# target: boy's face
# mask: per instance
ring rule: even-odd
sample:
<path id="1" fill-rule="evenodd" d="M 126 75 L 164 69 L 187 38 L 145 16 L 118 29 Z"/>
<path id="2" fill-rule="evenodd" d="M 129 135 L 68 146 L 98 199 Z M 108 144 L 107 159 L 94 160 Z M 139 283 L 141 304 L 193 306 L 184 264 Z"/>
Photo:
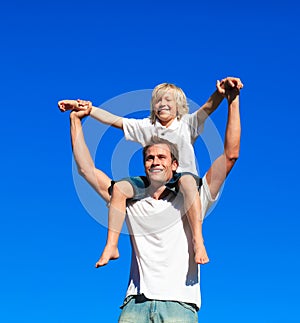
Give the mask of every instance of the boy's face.
<path id="1" fill-rule="evenodd" d="M 177 107 L 174 95 L 174 91 L 172 90 L 168 90 L 168 91 L 163 94 L 163 95 L 158 97 L 156 101 L 154 103 L 154 112 L 156 116 L 159 120 L 161 124 L 165 126 L 169 126 L 176 117 L 177 115 Z"/>

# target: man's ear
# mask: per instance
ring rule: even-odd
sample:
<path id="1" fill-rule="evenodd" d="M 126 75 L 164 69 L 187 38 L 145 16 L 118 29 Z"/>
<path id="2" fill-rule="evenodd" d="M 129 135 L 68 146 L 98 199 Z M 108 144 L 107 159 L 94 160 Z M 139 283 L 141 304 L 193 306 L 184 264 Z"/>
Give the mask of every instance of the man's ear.
<path id="1" fill-rule="evenodd" d="M 176 171 L 178 167 L 178 161 L 177 160 L 173 160 L 172 163 L 172 171 Z"/>

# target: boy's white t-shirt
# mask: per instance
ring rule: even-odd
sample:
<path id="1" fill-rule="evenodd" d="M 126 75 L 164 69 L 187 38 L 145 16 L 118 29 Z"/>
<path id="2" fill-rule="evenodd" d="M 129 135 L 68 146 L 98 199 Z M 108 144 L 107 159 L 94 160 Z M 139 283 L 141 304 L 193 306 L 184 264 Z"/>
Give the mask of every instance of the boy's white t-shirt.
<path id="1" fill-rule="evenodd" d="M 198 136 L 202 133 L 204 127 L 204 123 L 198 123 L 197 111 L 193 113 L 184 115 L 179 121 L 176 117 L 169 127 L 162 126 L 158 119 L 153 125 L 149 118 L 139 119 L 135 119 L 123 118 L 123 128 L 125 139 L 140 143 L 143 147 L 151 143 L 153 135 L 165 139 L 177 145 L 179 156 L 179 166 L 176 172 L 191 172 L 196 175 L 198 175 L 195 159 L 195 155 L 193 145 Z"/>
<path id="2" fill-rule="evenodd" d="M 183 210 L 183 199 L 181 194 L 175 195 L 171 191 L 164 199 L 156 200 L 151 197 L 147 197 L 141 200 L 127 203 L 127 225 L 131 235 L 132 251 L 132 257 L 129 284 L 126 297 L 131 295 L 144 294 L 148 299 L 177 301 L 195 304 L 199 309 L 201 305 L 200 286 L 200 267 L 195 263 L 192 239 L 192 235 L 188 221 Z M 202 206 L 203 218 L 209 208 L 217 199 L 212 199 L 205 176 L 200 191 L 200 195 Z"/>

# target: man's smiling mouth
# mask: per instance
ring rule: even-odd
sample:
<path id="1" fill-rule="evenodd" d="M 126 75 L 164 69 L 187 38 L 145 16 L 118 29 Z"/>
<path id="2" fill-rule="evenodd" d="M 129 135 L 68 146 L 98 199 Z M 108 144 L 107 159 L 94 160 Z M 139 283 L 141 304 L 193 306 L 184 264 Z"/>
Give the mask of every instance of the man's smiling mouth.
<path id="1" fill-rule="evenodd" d="M 158 173 L 163 171 L 163 169 L 162 169 L 152 168 L 154 169 L 150 169 L 149 172 L 154 173 Z"/>

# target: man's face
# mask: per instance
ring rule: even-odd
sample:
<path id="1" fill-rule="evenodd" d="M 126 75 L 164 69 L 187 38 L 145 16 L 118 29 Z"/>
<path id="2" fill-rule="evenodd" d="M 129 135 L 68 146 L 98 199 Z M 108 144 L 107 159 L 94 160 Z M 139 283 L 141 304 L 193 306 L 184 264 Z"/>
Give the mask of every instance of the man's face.
<path id="1" fill-rule="evenodd" d="M 156 116 L 160 121 L 162 125 L 167 126 L 176 118 L 177 114 L 177 107 L 174 95 L 174 91 L 173 90 L 169 90 L 164 94 L 160 97 L 157 100 L 154 104 L 154 112 Z"/>
<path id="2" fill-rule="evenodd" d="M 173 171 L 177 170 L 178 164 L 176 160 L 172 161 L 171 154 L 169 147 L 165 144 L 156 144 L 149 147 L 146 152 L 145 157 L 145 171 L 148 178 L 151 184 L 158 183 L 163 184 L 170 180 L 173 176 Z"/>

